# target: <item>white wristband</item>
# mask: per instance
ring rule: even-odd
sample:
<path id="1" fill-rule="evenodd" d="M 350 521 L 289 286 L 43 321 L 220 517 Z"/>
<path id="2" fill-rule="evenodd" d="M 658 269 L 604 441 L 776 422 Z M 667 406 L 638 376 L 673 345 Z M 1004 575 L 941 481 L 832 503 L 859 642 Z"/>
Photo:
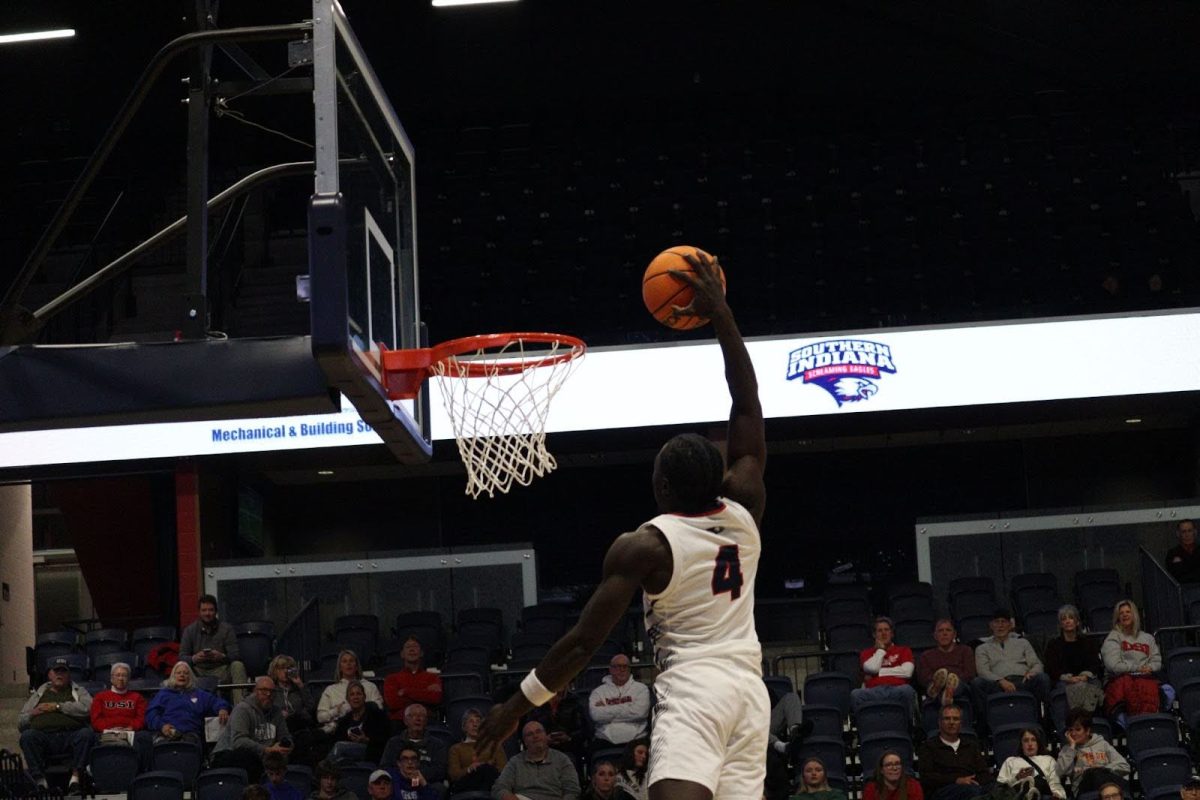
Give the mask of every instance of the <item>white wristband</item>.
<path id="1" fill-rule="evenodd" d="M 521 683 L 521 690 L 525 697 L 536 707 L 540 707 L 550 700 L 555 696 L 555 692 L 548 689 L 543 685 L 536 675 L 536 670 L 531 670 Z"/>

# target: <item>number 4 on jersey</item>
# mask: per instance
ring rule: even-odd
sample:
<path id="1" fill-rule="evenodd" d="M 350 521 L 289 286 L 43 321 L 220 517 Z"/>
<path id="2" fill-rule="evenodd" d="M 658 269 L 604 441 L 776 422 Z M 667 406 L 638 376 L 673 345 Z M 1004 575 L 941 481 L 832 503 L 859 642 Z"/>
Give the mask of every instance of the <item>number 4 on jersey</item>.
<path id="1" fill-rule="evenodd" d="M 740 597 L 744 579 L 741 569 L 738 545 L 727 545 L 719 548 L 716 558 L 712 581 L 712 589 L 714 596 L 726 592 L 731 593 L 731 601 L 736 600 Z"/>

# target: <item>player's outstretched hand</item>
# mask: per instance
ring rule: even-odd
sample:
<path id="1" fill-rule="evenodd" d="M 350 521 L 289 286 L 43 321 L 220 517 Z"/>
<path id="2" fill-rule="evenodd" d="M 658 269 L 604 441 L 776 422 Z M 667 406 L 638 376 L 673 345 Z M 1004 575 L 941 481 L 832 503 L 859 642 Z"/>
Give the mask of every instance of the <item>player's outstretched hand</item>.
<path id="1" fill-rule="evenodd" d="M 476 754 L 481 758 L 485 758 L 494 748 L 499 746 L 515 732 L 519 720 L 518 716 L 511 713 L 503 703 L 493 706 L 481 724 L 478 734 L 475 749 Z"/>
<path id="2" fill-rule="evenodd" d="M 670 274 L 692 286 L 695 292 L 692 302 L 685 306 L 673 306 L 672 320 L 684 317 L 697 317 L 710 318 L 722 308 L 727 308 L 725 297 L 725 289 L 721 281 L 718 257 L 710 256 L 702 251 L 697 251 L 693 254 L 681 255 L 692 266 L 693 272 L 670 270 Z"/>

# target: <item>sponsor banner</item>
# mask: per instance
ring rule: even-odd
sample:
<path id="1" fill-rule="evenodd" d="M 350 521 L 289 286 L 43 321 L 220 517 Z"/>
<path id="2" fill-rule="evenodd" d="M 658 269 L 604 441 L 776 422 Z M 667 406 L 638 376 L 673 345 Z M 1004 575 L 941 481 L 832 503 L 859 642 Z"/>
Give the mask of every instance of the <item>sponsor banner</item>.
<path id="1" fill-rule="evenodd" d="M 765 417 L 772 418 L 845 414 L 1192 391 L 1200 391 L 1200 313 L 1189 312 L 1110 318 L 1086 318 L 892 330 L 752 340 L 746 343 L 755 366 Z M 719 346 L 706 343 L 591 350 L 554 399 L 547 428 L 551 433 L 713 422 L 727 419 L 729 404 Z M 344 400 L 341 414 L 62 429 L 0 434 L 0 468 L 70 463 L 373 444 L 381 441 Z M 431 381 L 431 431 L 435 441 L 453 438 L 450 422 Z"/>

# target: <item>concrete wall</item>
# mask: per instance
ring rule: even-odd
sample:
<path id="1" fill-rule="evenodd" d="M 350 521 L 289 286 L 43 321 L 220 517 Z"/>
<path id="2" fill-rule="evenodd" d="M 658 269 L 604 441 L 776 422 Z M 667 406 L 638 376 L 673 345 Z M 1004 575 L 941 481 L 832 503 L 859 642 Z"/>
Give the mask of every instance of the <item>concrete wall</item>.
<path id="1" fill-rule="evenodd" d="M 35 613 L 34 580 L 32 560 L 32 502 L 30 485 L 0 485 L 0 583 L 3 591 L 0 595 L 0 694 L 26 693 L 28 678 L 25 668 L 25 648 L 33 644 L 36 632 Z"/>

